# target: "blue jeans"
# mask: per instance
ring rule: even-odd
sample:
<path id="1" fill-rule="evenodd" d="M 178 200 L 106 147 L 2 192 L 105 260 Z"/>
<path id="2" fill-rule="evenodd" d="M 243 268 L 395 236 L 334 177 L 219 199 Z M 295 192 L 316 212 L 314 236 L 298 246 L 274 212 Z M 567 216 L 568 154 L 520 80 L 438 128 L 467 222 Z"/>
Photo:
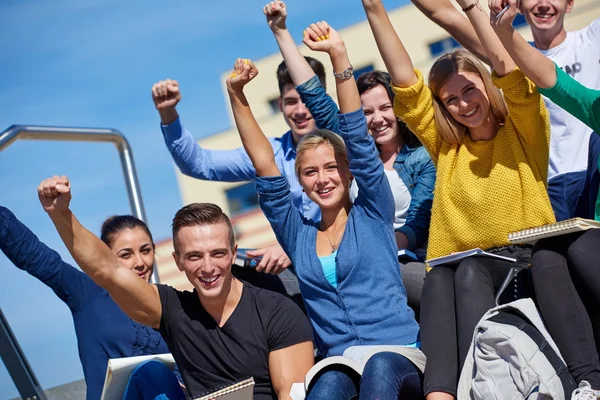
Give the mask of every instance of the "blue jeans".
<path id="1" fill-rule="evenodd" d="M 584 171 L 572 172 L 553 177 L 548 183 L 548 192 L 557 221 L 565 220 L 576 217 L 594 219 L 595 204 L 597 199 L 600 182 L 600 173 L 598 170 L 598 160 L 600 156 L 600 135 L 596 133 L 592 132 L 589 143 L 588 168 Z"/>
<path id="2" fill-rule="evenodd" d="M 362 376 L 358 382 L 356 373 L 344 366 L 327 369 L 314 379 L 317 379 L 307 395 L 307 400 L 349 400 L 357 397 L 361 400 L 375 399 L 379 400 L 418 399 L 423 398 L 422 381 L 422 374 L 415 365 L 402 355 L 390 352 L 385 352 L 377 354 L 370 358 L 365 366 Z"/>
<path id="3" fill-rule="evenodd" d="M 176 378 L 171 369 L 161 362 L 156 360 L 150 360 L 141 364 L 134 369 L 130 377 L 124 393 L 123 400 L 185 400 L 185 395 Z"/>

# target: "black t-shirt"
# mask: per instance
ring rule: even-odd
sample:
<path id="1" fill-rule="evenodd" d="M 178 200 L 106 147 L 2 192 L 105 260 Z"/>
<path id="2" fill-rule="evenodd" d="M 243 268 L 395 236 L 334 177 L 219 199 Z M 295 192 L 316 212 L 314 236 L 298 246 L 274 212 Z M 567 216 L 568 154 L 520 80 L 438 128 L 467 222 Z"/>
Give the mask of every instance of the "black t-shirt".
<path id="1" fill-rule="evenodd" d="M 166 285 L 157 285 L 162 306 L 162 316 L 159 330 L 170 350 L 178 366 L 189 394 L 193 399 L 213 390 L 251 376 L 255 379 L 254 396 L 255 400 L 277 399 L 271 384 L 268 360 L 269 352 L 288 347 L 303 342 L 312 341 L 312 332 L 309 322 L 298 306 L 283 295 L 244 283 L 240 302 L 221 329 L 211 316 L 205 311 L 200 302 L 196 290 L 183 292 Z"/>

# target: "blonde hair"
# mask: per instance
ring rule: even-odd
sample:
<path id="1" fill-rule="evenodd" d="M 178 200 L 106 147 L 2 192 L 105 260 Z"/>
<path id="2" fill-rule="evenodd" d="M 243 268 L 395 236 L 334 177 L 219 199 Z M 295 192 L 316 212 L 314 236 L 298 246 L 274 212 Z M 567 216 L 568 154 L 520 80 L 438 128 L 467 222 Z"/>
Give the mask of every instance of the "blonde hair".
<path id="1" fill-rule="evenodd" d="M 451 76 L 455 73 L 462 72 L 467 72 L 478 74 L 481 78 L 484 84 L 490 104 L 490 110 L 499 126 L 503 125 L 507 115 L 508 111 L 503 95 L 499 89 L 493 84 L 491 76 L 485 65 L 469 52 L 463 49 L 459 49 L 440 57 L 433 65 L 430 71 L 428 82 L 434 98 L 434 116 L 437 126 L 438 134 L 443 140 L 452 144 L 460 144 L 467 133 L 468 135 L 468 128 L 454 119 L 448 111 L 439 97 L 441 89 L 448 81 Z"/>
<path id="2" fill-rule="evenodd" d="M 303 136 L 298 145 L 296 150 L 295 171 L 298 178 L 300 177 L 302 160 L 303 160 L 303 154 L 308 150 L 314 149 L 322 145 L 327 145 L 331 146 L 334 152 L 335 156 L 339 157 L 347 162 L 347 156 L 345 144 L 339 136 L 331 131 L 324 129 L 319 129 Z"/>

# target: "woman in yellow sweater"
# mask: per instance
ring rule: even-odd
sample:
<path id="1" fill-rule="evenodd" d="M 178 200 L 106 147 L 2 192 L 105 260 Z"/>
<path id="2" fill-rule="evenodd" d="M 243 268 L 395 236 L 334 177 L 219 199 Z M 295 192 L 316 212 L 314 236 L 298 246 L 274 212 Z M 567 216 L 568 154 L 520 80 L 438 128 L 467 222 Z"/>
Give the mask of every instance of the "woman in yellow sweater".
<path id="1" fill-rule="evenodd" d="M 519 71 L 491 28 L 489 17 L 476 0 L 459 0 L 459 4 L 472 23 L 486 51 L 494 69 L 493 75 L 470 53 L 459 50 L 441 57 L 432 67 L 427 87 L 420 71 L 414 69 L 410 58 L 393 28 L 380 0 L 362 0 L 372 30 L 380 52 L 392 79 L 395 95 L 395 112 L 421 140 L 438 168 L 430 230 L 428 259 L 478 247 L 500 255 L 511 256 L 523 263 L 530 262 L 531 248 L 510 246 L 506 238 L 510 232 L 555 221 L 546 186 L 549 151 L 550 124 L 545 106 L 535 86 Z M 475 325 L 483 314 L 495 305 L 495 294 L 511 264 L 484 258 L 467 258 L 457 266 L 437 266 L 428 273 L 422 293 L 421 318 L 421 341 L 427 360 L 424 389 L 428 399 L 450 399 L 456 395 L 457 377 L 469 347 Z"/>

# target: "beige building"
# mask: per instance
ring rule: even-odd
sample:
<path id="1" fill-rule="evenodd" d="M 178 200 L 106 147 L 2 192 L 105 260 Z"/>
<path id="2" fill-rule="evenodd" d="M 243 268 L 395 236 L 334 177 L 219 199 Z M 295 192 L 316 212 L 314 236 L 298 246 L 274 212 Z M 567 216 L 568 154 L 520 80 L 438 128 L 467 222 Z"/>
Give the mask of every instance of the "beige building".
<path id="1" fill-rule="evenodd" d="M 253 183 L 232 183 L 203 181 L 185 176 L 177 170 L 176 173 L 184 205 L 194 202 L 212 202 L 222 207 L 231 218 L 236 231 L 240 248 L 257 248 L 275 243 L 275 239 L 267 221 L 258 207 Z M 389 12 L 390 18 L 412 59 L 414 64 L 426 74 L 437 57 L 458 46 L 457 42 L 442 29 L 428 19 L 413 5 L 409 4 Z M 282 59 L 278 52 L 259 60 L 253 60 L 261 73 L 246 87 L 245 92 L 254 114 L 263 130 L 269 136 L 280 136 L 290 129 L 285 123 L 277 107 L 277 99 L 279 95 L 275 72 Z M 338 30 L 344 39 L 348 49 L 350 59 L 357 73 L 373 70 L 386 70 L 366 20 Z M 223 72 L 222 77 L 225 105 L 229 110 L 231 129 L 223 132 L 218 132 L 197 142 L 204 148 L 225 150 L 241 147 L 241 143 L 235 127 L 225 88 L 225 80 L 229 72 Z M 567 30 L 577 30 L 589 24 L 600 16 L 600 0 L 577 0 L 573 12 L 566 17 L 565 24 Z M 177 272 L 170 255 L 171 249 L 170 240 L 159 245 L 157 251 L 169 255 L 158 260 L 161 279 L 166 282 L 178 276 L 177 283 L 185 285 L 185 277 Z M 302 53 L 318 59 L 324 64 L 327 72 L 328 93 L 335 99 L 335 94 L 330 63 L 325 53 L 313 53 L 302 43 L 299 48 Z M 531 40 L 531 33 L 522 16 L 515 19 L 515 24 L 526 39 Z"/>

